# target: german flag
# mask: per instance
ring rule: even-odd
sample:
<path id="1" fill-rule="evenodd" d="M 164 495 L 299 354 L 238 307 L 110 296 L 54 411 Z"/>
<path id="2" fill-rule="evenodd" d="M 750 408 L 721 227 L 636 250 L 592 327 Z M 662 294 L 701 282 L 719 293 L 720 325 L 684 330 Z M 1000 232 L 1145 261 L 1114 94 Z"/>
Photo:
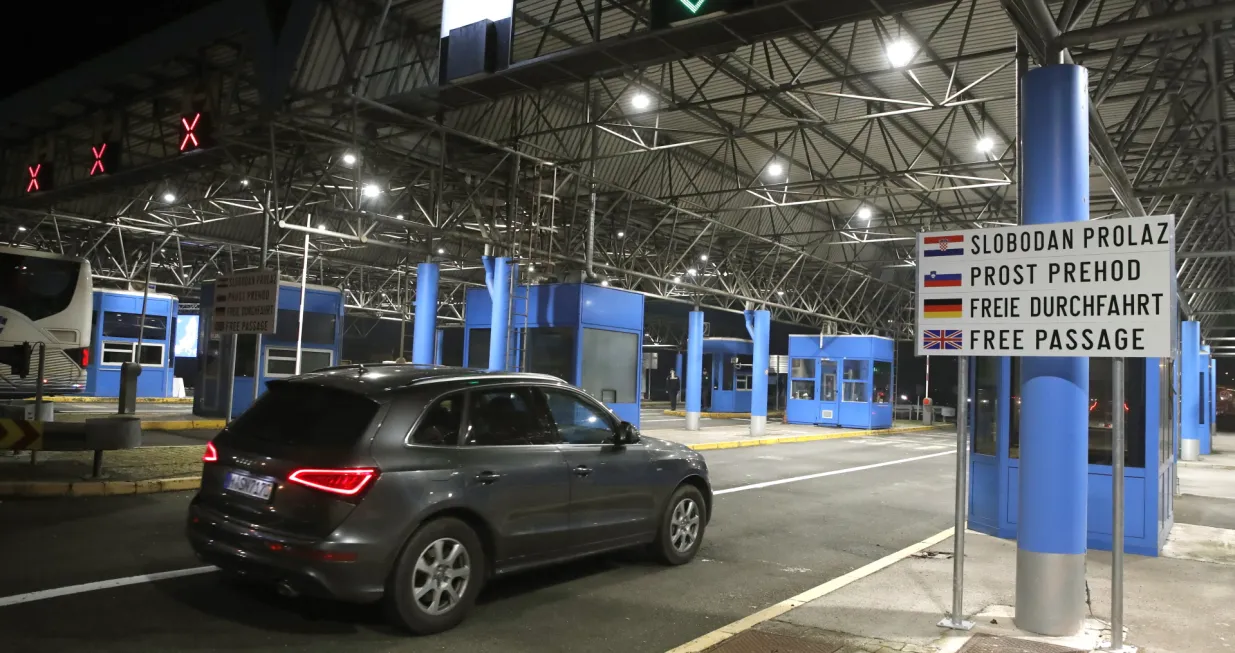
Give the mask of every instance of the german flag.
<path id="1" fill-rule="evenodd" d="M 925 299 L 923 309 L 923 317 L 928 319 L 945 318 L 959 318 L 963 317 L 963 301 L 960 299 Z"/>

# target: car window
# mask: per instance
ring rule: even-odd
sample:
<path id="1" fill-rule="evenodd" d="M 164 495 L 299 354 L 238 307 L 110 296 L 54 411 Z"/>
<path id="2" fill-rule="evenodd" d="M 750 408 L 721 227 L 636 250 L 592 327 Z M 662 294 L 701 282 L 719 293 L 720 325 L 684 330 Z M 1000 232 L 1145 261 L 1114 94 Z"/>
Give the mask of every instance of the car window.
<path id="1" fill-rule="evenodd" d="M 459 433 L 462 421 L 463 405 L 463 394 L 457 394 L 439 400 L 431 406 L 420 421 L 413 438 L 414 444 L 434 446 L 453 446 L 458 444 Z"/>
<path id="2" fill-rule="evenodd" d="M 536 396 L 526 388 L 508 388 L 489 390 L 476 390 L 471 393 L 471 405 L 469 409 L 469 423 L 465 443 L 471 446 L 493 446 L 553 444 L 557 441 L 555 432 L 548 414 L 538 402 Z"/>
<path id="3" fill-rule="evenodd" d="M 572 393 L 556 390 L 545 390 L 548 405 L 555 422 L 559 436 L 563 442 L 571 444 L 613 444 L 615 435 L 610 418 L 600 410 Z"/>

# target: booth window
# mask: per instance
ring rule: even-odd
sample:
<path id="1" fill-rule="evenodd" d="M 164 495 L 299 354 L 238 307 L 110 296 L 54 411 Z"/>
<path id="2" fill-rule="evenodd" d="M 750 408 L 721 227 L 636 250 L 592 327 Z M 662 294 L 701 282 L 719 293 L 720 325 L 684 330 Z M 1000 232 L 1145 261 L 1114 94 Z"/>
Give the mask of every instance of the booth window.
<path id="1" fill-rule="evenodd" d="M 722 369 L 719 389 L 725 391 L 729 391 L 734 389 L 733 380 L 735 373 L 735 366 L 736 356 L 725 354 L 721 354 L 722 358 Z"/>
<path id="2" fill-rule="evenodd" d="M 791 364 L 791 378 L 796 379 L 809 379 L 813 380 L 815 376 L 815 360 L 807 358 L 794 358 Z"/>
<path id="3" fill-rule="evenodd" d="M 580 386 L 592 396 L 609 403 L 633 403 L 637 401 L 640 372 L 640 338 L 637 334 L 590 328 L 583 328 L 582 352 L 583 362 Z"/>
<path id="4" fill-rule="evenodd" d="M 892 365 L 890 362 L 882 361 L 877 361 L 873 363 L 873 374 L 872 378 L 873 392 L 873 402 L 877 404 L 886 404 L 890 402 L 891 395 Z"/>
<path id="5" fill-rule="evenodd" d="M 843 378 L 844 382 L 842 400 L 848 402 L 868 402 L 866 376 L 867 360 L 845 360 L 843 364 Z"/>
<path id="6" fill-rule="evenodd" d="M 1112 465 L 1111 445 L 1113 406 L 1111 401 L 1112 361 L 1106 358 L 1090 358 L 1090 371 L 1088 415 L 1089 464 Z M 1145 365 L 1143 359 L 1128 359 L 1125 365 L 1125 404 L 1123 408 L 1125 419 L 1125 466 L 1141 468 L 1145 467 Z M 1021 391 L 1021 359 L 1012 358 L 1012 391 L 1011 420 L 1009 432 L 1009 457 L 1019 459 Z"/>
<path id="7" fill-rule="evenodd" d="M 806 358 L 793 358 L 790 365 L 791 375 L 790 398 L 800 400 L 811 400 L 815 398 L 815 360 Z"/>
<path id="8" fill-rule="evenodd" d="M 1174 382 L 1175 367 L 1170 359 L 1159 359 L 1159 386 L 1162 390 L 1159 400 L 1159 463 L 1165 466 L 1172 457 L 1174 444 L 1174 419 L 1175 404 L 1177 400 L 1176 386 Z"/>
<path id="9" fill-rule="evenodd" d="M 257 342 L 258 336 L 253 334 L 241 334 L 237 336 L 236 343 L 235 376 L 250 378 L 256 376 L 257 364 L 256 358 L 257 354 Z"/>
<path id="10" fill-rule="evenodd" d="M 529 372 L 546 374 L 570 381 L 575 377 L 575 365 L 574 356 L 575 352 L 574 329 L 537 327 L 524 330 L 528 341 L 526 345 L 526 361 L 523 367 Z"/>
<path id="11" fill-rule="evenodd" d="M 167 330 L 168 320 L 166 316 L 154 315 L 146 315 L 144 323 L 144 336 L 142 326 L 143 322 L 140 314 L 103 311 L 102 337 L 126 338 L 163 341 L 167 340 Z"/>
<path id="12" fill-rule="evenodd" d="M 334 345 L 336 328 L 336 315 L 332 313 L 313 312 L 305 310 L 304 314 L 303 329 L 300 340 L 303 344 Z M 277 313 L 276 330 L 271 339 L 275 341 L 295 343 L 300 329 L 300 309 L 279 309 Z"/>
<path id="13" fill-rule="evenodd" d="M 125 363 L 135 362 L 138 343 L 132 342 L 103 341 L 101 364 L 106 365 L 119 365 Z M 164 345 L 160 343 L 142 343 L 138 362 L 144 367 L 162 367 L 164 363 Z"/>
<path id="14" fill-rule="evenodd" d="M 475 369 L 487 369 L 489 361 L 490 340 L 491 328 L 474 328 L 469 331 L 468 338 L 468 358 L 467 367 Z"/>
<path id="15" fill-rule="evenodd" d="M 972 405 L 973 443 L 973 453 L 992 456 L 997 455 L 998 414 L 999 410 L 998 397 L 998 385 L 1000 373 L 1000 358 L 992 357 L 976 357 L 975 373 L 974 392 L 974 400 Z"/>
<path id="16" fill-rule="evenodd" d="M 270 377 L 281 377 L 292 376 L 296 374 L 296 349 L 269 348 L 266 355 L 265 376 Z M 301 373 L 305 374 L 330 367 L 333 363 L 333 352 L 326 350 L 301 349 Z"/>

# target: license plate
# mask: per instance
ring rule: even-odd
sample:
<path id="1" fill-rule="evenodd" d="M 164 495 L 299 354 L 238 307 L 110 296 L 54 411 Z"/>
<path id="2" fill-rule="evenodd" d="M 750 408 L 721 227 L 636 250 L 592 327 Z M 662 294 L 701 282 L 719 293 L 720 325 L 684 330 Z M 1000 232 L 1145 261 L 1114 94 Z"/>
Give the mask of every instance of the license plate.
<path id="1" fill-rule="evenodd" d="M 262 500 L 270 500 L 275 484 L 272 480 L 263 479 L 239 472 L 229 472 L 226 477 L 224 486 L 226 490 Z"/>

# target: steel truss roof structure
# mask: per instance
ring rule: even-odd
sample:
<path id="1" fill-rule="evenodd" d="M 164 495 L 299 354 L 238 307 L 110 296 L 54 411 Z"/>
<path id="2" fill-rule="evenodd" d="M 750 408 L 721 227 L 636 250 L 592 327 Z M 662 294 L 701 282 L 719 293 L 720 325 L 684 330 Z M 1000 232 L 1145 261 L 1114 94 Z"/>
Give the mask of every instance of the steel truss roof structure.
<path id="1" fill-rule="evenodd" d="M 108 73 L 97 61 L 89 76 L 56 81 L 0 103 L 0 135 L 5 141 L 1 234 L 12 243 L 87 256 L 102 284 L 152 283 L 185 296 L 218 273 L 267 263 L 291 277 L 344 288 L 350 312 L 397 318 L 410 314 L 417 262 L 442 262 L 442 318 L 460 321 L 464 288 L 483 285 L 480 257 L 486 252 L 518 256 L 530 280 L 589 278 L 663 298 L 731 310 L 767 306 L 776 319 L 841 332 L 904 334 L 913 322 L 915 232 L 1017 224 L 1017 78 L 1033 65 L 1064 59 L 1091 70 L 1092 218 L 1174 213 L 1178 224 L 1179 285 L 1185 310 L 1212 336 L 1234 328 L 1230 158 L 1235 149 L 1235 3 L 1203 0 L 1009 0 L 761 2 L 753 12 L 649 34 L 648 0 L 521 0 L 515 3 L 515 66 L 505 74 L 446 88 L 437 86 L 440 0 L 295 0 L 288 16 L 265 15 L 264 4 L 225 0 L 106 60 L 138 67 Z M 179 156 L 175 121 L 187 106 L 209 108 L 218 130 L 216 148 Z M 122 134 L 124 171 L 105 179 L 88 179 L 89 147 L 110 127 Z M 81 179 L 23 197 L 25 168 L 42 153 Z M 894 43 L 910 61 L 897 68 L 888 58 Z"/>

